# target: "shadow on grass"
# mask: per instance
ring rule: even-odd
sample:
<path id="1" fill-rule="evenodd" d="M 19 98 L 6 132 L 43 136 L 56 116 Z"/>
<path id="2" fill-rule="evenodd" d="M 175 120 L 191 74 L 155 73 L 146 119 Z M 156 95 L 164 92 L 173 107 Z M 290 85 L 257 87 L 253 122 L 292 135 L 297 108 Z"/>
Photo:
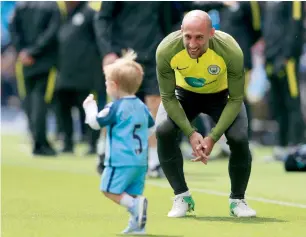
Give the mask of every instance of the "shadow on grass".
<path id="1" fill-rule="evenodd" d="M 286 220 L 276 219 L 278 218 L 262 217 L 257 217 L 241 218 L 233 217 L 215 216 L 188 216 L 184 218 L 191 218 L 199 221 L 214 222 L 224 222 L 243 223 L 251 224 L 270 223 L 276 223 L 287 222 Z"/>
<path id="2" fill-rule="evenodd" d="M 136 235 L 138 234 L 132 235 L 134 234 L 128 234 L 129 237 L 131 236 L 140 237 L 138 236 L 147 237 L 183 237 L 183 235 L 164 235 L 154 234 L 150 234 L 138 235 L 140 234 Z M 125 234 L 117 234 L 117 236 L 128 236 Z"/>

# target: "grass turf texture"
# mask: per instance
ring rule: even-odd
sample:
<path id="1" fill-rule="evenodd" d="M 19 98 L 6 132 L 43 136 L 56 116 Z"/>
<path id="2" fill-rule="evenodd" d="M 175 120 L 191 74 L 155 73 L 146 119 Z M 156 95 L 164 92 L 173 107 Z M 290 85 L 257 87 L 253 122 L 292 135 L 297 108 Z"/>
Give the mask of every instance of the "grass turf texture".
<path id="1" fill-rule="evenodd" d="M 2 237 L 64 237 L 68 236 L 79 237 L 103 237 L 120 236 L 120 232 L 126 227 L 128 220 L 128 214 L 123 207 L 117 205 L 106 199 L 99 191 L 100 178 L 95 171 L 96 160 L 88 157 L 67 155 L 58 157 L 54 159 L 33 157 L 30 153 L 29 145 L 23 145 L 24 138 L 13 136 L 2 136 L 2 162 L 1 166 L 2 188 Z M 194 237 L 198 236 L 213 237 L 255 237 L 259 236 L 280 237 L 304 237 L 306 232 L 306 208 L 284 206 L 256 201 L 249 201 L 250 205 L 257 211 L 258 217 L 243 219 L 229 217 L 228 198 L 221 194 L 229 192 L 229 182 L 227 170 L 227 160 L 218 160 L 209 162 L 208 167 L 198 163 L 185 161 L 185 168 L 186 178 L 196 204 L 196 215 L 192 215 L 185 218 L 173 219 L 165 217 L 173 204 L 170 198 L 173 194 L 166 180 L 148 180 L 145 190 L 145 195 L 149 201 L 147 232 L 147 236 L 174 237 L 179 236 Z M 306 205 L 305 173 L 286 173 L 281 163 L 264 163 L 262 156 L 271 152 L 269 148 L 261 148 L 254 151 L 253 168 L 247 196 L 257 197 Z M 209 194 L 202 192 L 211 192 L 212 190 L 222 195 Z M 80 153 L 84 147 L 79 146 L 76 153 Z"/>

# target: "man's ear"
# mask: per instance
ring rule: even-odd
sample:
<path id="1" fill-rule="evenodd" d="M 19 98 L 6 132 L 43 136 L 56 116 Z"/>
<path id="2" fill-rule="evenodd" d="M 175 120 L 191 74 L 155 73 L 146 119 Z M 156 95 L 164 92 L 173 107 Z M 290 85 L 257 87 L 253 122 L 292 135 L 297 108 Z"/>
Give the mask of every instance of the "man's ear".
<path id="1" fill-rule="evenodd" d="M 214 36 L 215 32 L 215 28 L 212 27 L 210 31 L 210 35 L 209 38 L 212 38 Z"/>

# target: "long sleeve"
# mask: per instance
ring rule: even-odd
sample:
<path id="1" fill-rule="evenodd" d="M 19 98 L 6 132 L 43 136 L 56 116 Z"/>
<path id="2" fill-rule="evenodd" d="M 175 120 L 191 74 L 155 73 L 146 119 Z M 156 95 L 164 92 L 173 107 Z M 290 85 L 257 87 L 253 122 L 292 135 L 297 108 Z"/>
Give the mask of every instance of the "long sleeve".
<path id="1" fill-rule="evenodd" d="M 89 125 L 92 129 L 97 130 L 101 129 L 100 128 L 99 124 L 96 118 L 97 118 L 98 111 L 98 107 L 97 106 L 96 101 L 91 101 L 91 102 L 85 105 L 85 107 L 83 104 L 83 106 L 85 113 L 85 123 Z"/>
<path id="2" fill-rule="evenodd" d="M 116 2 L 112 2 L 106 1 L 101 4 L 101 6 L 100 11 L 96 14 L 94 22 L 94 27 L 96 36 L 96 40 L 98 45 L 99 51 L 102 58 L 106 55 L 112 52 L 112 43 L 111 41 L 112 37 L 112 33 L 113 19 Z"/>
<path id="3" fill-rule="evenodd" d="M 301 1 L 291 1 L 293 2 L 289 2 L 283 3 L 288 5 L 288 8 L 287 8 L 289 12 L 288 16 L 287 31 L 285 37 L 286 48 L 284 48 L 284 55 L 287 60 L 291 57 L 295 56 L 295 49 L 296 41 L 298 40 L 302 40 L 301 35 L 302 37 L 303 27 L 303 22 L 302 13 L 303 11 L 302 6 L 303 6 Z"/>
<path id="4" fill-rule="evenodd" d="M 13 16 L 9 25 L 9 29 L 11 36 L 12 43 L 15 48 L 17 52 L 20 52 L 23 47 L 22 44 L 22 34 L 20 25 L 20 21 L 19 17 L 20 11 L 18 5 L 17 5 L 14 12 Z"/>
<path id="5" fill-rule="evenodd" d="M 149 137 L 154 134 L 156 129 L 155 124 L 155 122 L 152 115 L 147 107 L 146 106 L 145 110 L 148 116 L 148 123 L 149 133 Z"/>
<path id="6" fill-rule="evenodd" d="M 181 129 L 185 135 L 189 137 L 195 130 L 191 125 L 181 105 L 177 99 L 175 95 L 175 89 L 176 85 L 175 74 L 170 65 L 165 59 L 164 51 L 158 49 L 156 54 L 157 70 L 157 80 L 158 78 L 160 92 L 163 105 L 168 115 L 177 125 Z"/>
<path id="7" fill-rule="evenodd" d="M 92 129 L 99 130 L 99 129 L 108 125 L 114 124 L 116 121 L 116 115 L 118 107 L 120 102 L 110 103 L 105 106 L 103 110 L 101 110 L 98 114 L 98 108 L 96 102 L 94 100 L 84 106 L 84 110 L 86 115 L 86 118 L 85 123 L 89 125 Z"/>
<path id="8" fill-rule="evenodd" d="M 52 10 L 49 22 L 45 30 L 37 39 L 34 44 L 26 48 L 26 49 L 30 55 L 34 56 L 34 57 L 42 53 L 46 47 L 51 44 L 56 40 L 58 31 L 60 27 L 61 23 L 61 13 L 55 6 Z"/>
<path id="9" fill-rule="evenodd" d="M 219 139 L 235 120 L 241 109 L 241 106 L 243 102 L 244 94 L 244 86 L 245 82 L 244 73 L 244 64 L 243 55 L 241 50 L 232 50 L 227 53 L 230 55 L 230 59 L 227 64 L 228 72 L 228 82 L 229 98 L 227 103 L 216 126 L 212 130 L 209 136 L 215 141 L 218 141 Z"/>

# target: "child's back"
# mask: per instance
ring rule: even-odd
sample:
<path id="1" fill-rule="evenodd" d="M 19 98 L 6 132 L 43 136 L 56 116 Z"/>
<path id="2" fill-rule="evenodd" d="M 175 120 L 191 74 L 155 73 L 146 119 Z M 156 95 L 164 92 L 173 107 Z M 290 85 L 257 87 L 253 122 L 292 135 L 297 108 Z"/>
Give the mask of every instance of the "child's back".
<path id="1" fill-rule="evenodd" d="M 107 136 L 106 151 L 105 166 L 110 166 L 114 167 L 123 166 L 147 166 L 148 139 L 149 133 L 148 128 L 153 126 L 154 122 L 145 104 L 135 96 L 127 96 L 120 99 L 111 104 L 107 111 L 103 110 L 98 114 L 97 119 L 98 123 L 102 127 L 108 124 L 107 129 Z"/>

